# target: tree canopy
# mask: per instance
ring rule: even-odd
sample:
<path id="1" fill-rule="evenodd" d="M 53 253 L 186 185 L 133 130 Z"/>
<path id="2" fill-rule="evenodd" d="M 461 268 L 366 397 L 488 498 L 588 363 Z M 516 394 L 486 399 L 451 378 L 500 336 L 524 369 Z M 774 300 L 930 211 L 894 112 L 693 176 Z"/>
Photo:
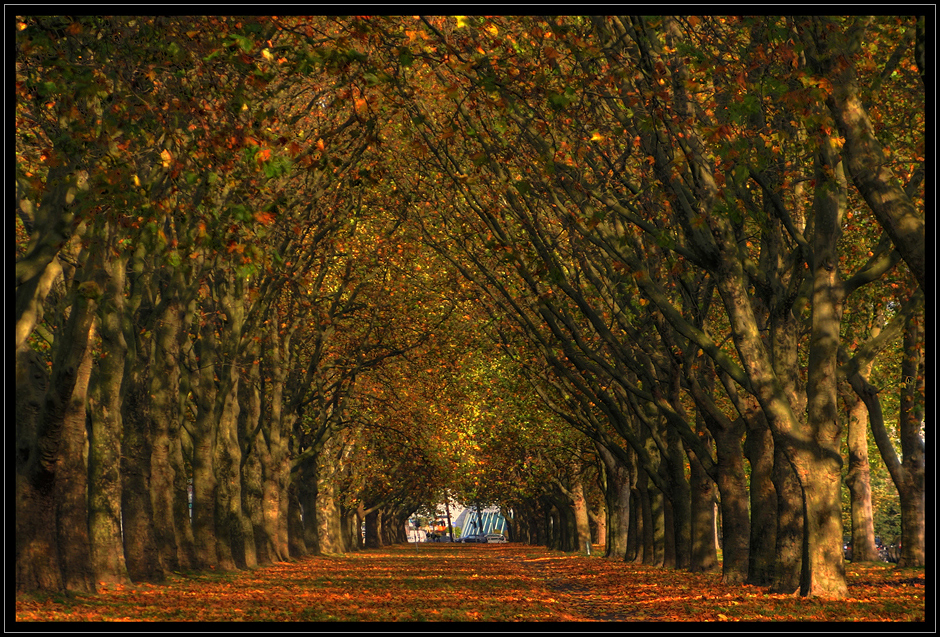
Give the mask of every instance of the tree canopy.
<path id="1" fill-rule="evenodd" d="M 899 501 L 900 565 L 924 565 L 925 376 L 925 17 L 541 16 L 152 17 L 19 16 L 15 20 L 16 214 L 16 588 L 94 591 L 97 582 L 156 581 L 181 568 L 247 568 L 312 552 L 327 554 L 404 541 L 405 522 L 415 510 L 449 500 L 501 506 L 514 539 L 575 551 L 600 540 L 608 557 L 695 571 L 717 569 L 719 528 L 723 580 L 809 596 L 845 597 L 844 540 L 850 534 L 856 555 L 875 560 L 875 516 L 889 478 Z"/>

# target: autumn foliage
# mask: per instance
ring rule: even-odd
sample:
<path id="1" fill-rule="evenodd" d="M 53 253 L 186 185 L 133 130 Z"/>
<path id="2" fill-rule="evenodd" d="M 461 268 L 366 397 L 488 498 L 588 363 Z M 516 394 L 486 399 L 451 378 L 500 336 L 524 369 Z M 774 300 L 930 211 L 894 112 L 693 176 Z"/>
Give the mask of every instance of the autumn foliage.
<path id="1" fill-rule="evenodd" d="M 346 615 L 401 619 L 393 586 L 354 607 L 355 591 L 335 591 L 327 570 L 384 573 L 389 586 L 429 584 L 421 618 L 470 619 L 461 599 L 404 571 L 454 572 L 463 594 L 509 587 L 473 610 L 482 619 L 730 618 L 759 599 L 784 609 L 787 596 L 867 601 L 917 578 L 902 574 L 926 563 L 926 265 L 925 16 L 23 16 L 15 18 L 15 386 L 14 403 L 15 579 L 17 592 L 77 595 L 164 595 L 214 581 L 222 590 L 271 572 L 318 584 L 267 608 L 236 600 L 227 610 L 203 603 L 202 612 L 285 613 L 292 619 L 333 618 L 340 610 L 306 601 L 347 600 Z M 459 547 L 374 551 L 403 543 L 407 520 L 452 499 L 501 509 L 512 541 L 572 554 L 602 543 L 606 561 L 537 553 L 538 548 Z M 672 593 L 644 597 L 655 572 Z M 866 563 L 896 561 L 899 573 L 889 575 Z M 864 601 L 857 618 L 882 617 Z"/>
<path id="2" fill-rule="evenodd" d="M 824 622 L 923 622 L 925 618 L 925 582 L 923 572 L 899 571 L 871 564 L 849 567 L 849 597 L 840 601 L 826 601 L 769 593 L 760 587 L 723 585 L 718 575 L 682 573 L 517 545 L 447 545 L 423 544 L 396 546 L 335 557 L 310 557 L 245 573 L 174 575 L 166 585 L 119 586 L 93 595 L 48 595 L 16 600 L 16 621 L 108 622 L 112 621 L 289 622 L 325 621 L 570 622 Z"/>

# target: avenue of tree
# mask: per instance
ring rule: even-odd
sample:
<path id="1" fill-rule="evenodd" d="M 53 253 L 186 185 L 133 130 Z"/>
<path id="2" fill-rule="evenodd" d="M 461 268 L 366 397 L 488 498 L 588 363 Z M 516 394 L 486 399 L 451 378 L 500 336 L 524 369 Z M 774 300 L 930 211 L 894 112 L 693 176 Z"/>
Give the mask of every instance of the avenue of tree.
<path id="1" fill-rule="evenodd" d="M 16 18 L 15 508 L 16 590 L 94 590 L 104 584 L 161 580 L 174 570 L 240 568 L 403 541 L 406 520 L 417 510 L 449 498 L 500 505 L 511 521 L 510 538 L 575 552 L 592 540 L 606 544 L 606 557 L 695 571 L 722 569 L 723 580 L 808 596 L 845 597 L 843 538 L 851 536 L 854 560 L 876 560 L 875 520 L 887 475 L 900 501 L 900 567 L 925 565 L 925 29 L 924 17 L 86 17 Z"/>

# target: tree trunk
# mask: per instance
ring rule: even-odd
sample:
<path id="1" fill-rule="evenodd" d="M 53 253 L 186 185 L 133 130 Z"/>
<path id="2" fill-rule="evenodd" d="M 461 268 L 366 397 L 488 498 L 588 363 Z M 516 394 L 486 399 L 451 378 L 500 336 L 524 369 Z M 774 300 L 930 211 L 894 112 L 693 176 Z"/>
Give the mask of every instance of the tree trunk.
<path id="1" fill-rule="evenodd" d="M 333 475 L 332 467 L 326 467 L 318 464 L 317 476 L 316 525 L 319 545 L 321 554 L 341 554 L 343 550 L 343 543 L 340 519 L 340 510 L 335 487 L 332 481 Z M 326 456 L 321 453 L 320 460 L 327 460 Z"/>
<path id="2" fill-rule="evenodd" d="M 305 531 L 301 511 L 301 507 L 298 494 L 299 488 L 296 480 L 292 480 L 288 488 L 287 499 L 288 497 L 288 533 L 289 537 L 288 542 L 289 557 L 294 559 L 302 557 L 308 553 L 305 541 Z"/>
<path id="3" fill-rule="evenodd" d="M 899 430 L 903 460 L 899 474 L 904 477 L 897 486 L 901 502 L 902 526 L 901 553 L 898 564 L 898 568 L 921 567 L 925 566 L 925 444 L 923 435 L 924 419 L 924 371 L 923 367 L 924 329 L 924 311 L 922 303 L 908 320 L 904 330 Z"/>
<path id="4" fill-rule="evenodd" d="M 195 345 L 198 355 L 192 358 L 192 367 L 200 371 L 196 374 L 197 382 L 193 385 L 192 390 L 196 405 L 196 417 L 192 426 L 193 444 L 192 467 L 192 522 L 197 569 L 207 569 L 218 565 L 220 557 L 217 552 L 217 512 L 216 433 L 218 420 L 216 410 L 216 369 L 218 358 L 215 333 L 212 326 L 207 324 L 201 327 L 201 335 Z"/>
<path id="5" fill-rule="evenodd" d="M 223 385 L 225 396 L 221 410 L 217 433 L 217 455 L 216 463 L 219 485 L 217 499 L 219 504 L 218 531 L 220 566 L 225 570 L 252 568 L 258 565 L 252 527 L 248 516 L 242 508 L 242 484 L 241 465 L 242 455 L 238 432 L 238 418 L 240 407 L 238 401 L 239 380 L 236 365 L 230 365 L 231 375 Z"/>
<path id="6" fill-rule="evenodd" d="M 372 548 L 379 548 L 382 546 L 381 539 L 381 518 L 380 511 L 376 509 L 367 513 L 365 517 L 365 546 L 367 549 Z"/>
<path id="7" fill-rule="evenodd" d="M 182 540 L 177 537 L 177 514 L 175 485 L 176 471 L 172 461 L 174 440 L 179 434 L 179 341 L 180 315 L 178 303 L 169 303 L 154 328 L 153 372 L 150 376 L 152 442 L 150 464 L 150 498 L 153 515 L 153 530 L 162 568 L 167 572 L 179 571 L 182 567 L 180 556 Z M 189 526 L 188 509 L 186 515 L 186 525 Z"/>
<path id="8" fill-rule="evenodd" d="M 689 568 L 690 572 L 710 572 L 718 569 L 717 546 L 715 539 L 715 504 L 718 500 L 717 485 L 708 475 L 693 452 L 689 451 L 691 499 L 691 560 Z M 711 445 L 710 435 L 706 442 Z M 702 433 L 707 436 L 703 426 Z"/>
<path id="9" fill-rule="evenodd" d="M 93 360 L 94 325 L 92 324 L 81 362 L 77 371 L 75 384 L 64 416 L 62 432 L 55 472 L 56 535 L 64 588 L 71 591 L 95 592 L 95 582 L 90 557 L 90 544 L 87 521 L 88 505 L 88 489 L 87 446 L 88 442 L 86 405 Z"/>
<path id="10" fill-rule="evenodd" d="M 128 346 L 122 386 L 122 414 L 123 432 L 121 462 L 122 487 L 121 491 L 122 523 L 127 571 L 132 581 L 161 582 L 165 577 L 156 536 L 151 487 L 151 461 L 153 450 L 151 437 L 150 382 L 148 371 L 150 367 L 150 343 L 137 337 L 137 326 L 124 325 L 124 333 Z"/>
<path id="11" fill-rule="evenodd" d="M 596 448 L 605 468 L 605 497 L 607 516 L 605 558 L 624 560 L 627 552 L 627 540 L 630 522 L 630 493 L 633 480 L 631 469 L 603 445 L 597 444 Z"/>
<path id="12" fill-rule="evenodd" d="M 664 504 L 664 512 L 667 516 L 666 525 L 666 545 L 669 554 L 664 556 L 665 563 L 671 568 L 688 569 L 691 562 L 690 554 L 691 548 L 691 490 L 685 475 L 686 458 L 681 440 L 674 427 L 667 426 L 664 435 L 667 447 L 661 467 L 669 492 L 666 496 L 667 500 Z"/>
<path id="13" fill-rule="evenodd" d="M 122 533 L 122 482 L 120 473 L 122 449 L 121 386 L 124 371 L 124 361 L 127 348 L 121 324 L 124 296 L 125 258 L 115 258 L 103 265 L 109 276 L 104 295 L 108 305 L 102 303 L 99 322 L 102 355 L 97 368 L 97 374 L 93 374 L 90 405 L 92 416 L 89 453 L 89 523 L 92 562 L 96 581 L 108 584 L 123 585 L 129 583 L 125 560 Z"/>
<path id="14" fill-rule="evenodd" d="M 760 586 L 771 586 L 774 580 L 775 556 L 777 552 L 777 494 L 773 479 L 774 463 L 774 448 L 772 434 L 758 407 L 747 411 L 748 429 L 745 442 L 745 452 L 750 464 L 750 533 L 748 574 L 747 583 Z"/>
<path id="15" fill-rule="evenodd" d="M 847 435 L 848 469 L 845 478 L 845 483 L 850 495 L 851 521 L 851 561 L 856 562 L 872 562 L 879 561 L 879 555 L 874 541 L 875 537 L 871 495 L 870 470 L 868 455 L 868 414 L 866 406 L 854 393 L 843 393 L 843 399 L 848 407 L 848 431 Z"/>
<path id="16" fill-rule="evenodd" d="M 256 560 L 259 565 L 267 565 L 275 562 L 275 551 L 274 540 L 266 530 L 264 510 L 264 483 L 262 463 L 259 457 L 259 448 L 265 443 L 259 435 L 250 451 L 242 471 L 243 481 L 243 487 L 242 491 L 245 509 L 251 520 L 256 550 Z M 307 507 L 305 501 L 301 499 L 305 514 L 305 523 Z"/>
<path id="17" fill-rule="evenodd" d="M 180 569 L 189 570 L 197 568 L 198 563 L 193 526 L 191 490 L 193 485 L 192 462 L 194 455 L 194 441 L 187 428 L 182 427 L 184 415 L 189 405 L 192 383 L 195 374 L 179 374 L 179 392 L 174 419 L 168 419 L 170 444 L 169 451 L 169 460 L 173 475 L 173 484 L 171 494 L 173 513 L 173 523 Z M 194 297 L 185 305 L 180 322 L 180 327 L 192 325 L 196 306 Z M 184 330 L 180 329 L 174 351 L 180 356 L 181 345 L 187 341 L 188 337 Z M 166 497 L 165 493 L 157 493 L 155 497 Z"/>
<path id="18" fill-rule="evenodd" d="M 833 483 L 831 449 L 833 432 L 817 423 L 816 432 L 822 437 L 817 441 L 811 427 L 803 427 L 796 416 L 779 380 L 774 373 L 759 333 L 757 323 L 749 301 L 742 266 L 733 259 L 728 259 L 717 284 L 732 325 L 732 335 L 756 396 L 774 433 L 775 445 L 781 448 L 794 465 L 805 498 L 809 499 L 809 520 L 804 520 L 809 534 L 807 548 L 812 564 L 804 564 L 807 578 L 802 589 L 805 594 L 838 598 L 846 595 L 841 546 L 841 507 L 838 491 L 840 476 L 837 470 Z M 834 454 L 839 458 L 838 443 Z"/>
<path id="19" fill-rule="evenodd" d="M 85 427 L 84 421 L 79 423 L 71 403 L 81 378 L 83 360 L 91 346 L 97 299 L 102 293 L 97 283 L 86 281 L 76 286 L 76 298 L 63 329 L 55 340 L 58 345 L 55 351 L 51 375 L 47 376 L 43 360 L 25 345 L 16 351 L 15 392 L 16 525 L 15 530 L 16 587 L 18 591 L 42 590 L 59 591 L 70 581 L 79 587 L 86 578 L 78 573 L 83 569 L 76 561 L 74 574 L 63 575 L 57 536 L 57 497 L 61 488 L 56 486 L 57 465 L 65 443 L 71 450 L 76 433 L 73 428 Z M 71 481 L 63 487 L 70 493 L 69 502 L 77 506 L 82 483 Z M 67 550 L 66 561 L 82 557 L 74 554 L 87 539 L 83 539 L 84 519 L 76 538 L 76 546 Z M 63 508 L 62 514 L 71 519 L 77 512 Z"/>
<path id="20" fill-rule="evenodd" d="M 723 544 L 722 579 L 724 584 L 739 584 L 747 581 L 750 550 L 750 524 L 748 506 L 747 485 L 744 470 L 744 460 L 741 442 L 744 428 L 743 423 L 736 421 L 734 428 L 728 429 L 718 426 L 712 428 L 716 443 L 718 474 L 717 486 L 721 496 L 720 500 Z"/>
<path id="21" fill-rule="evenodd" d="M 893 171 L 858 92 L 858 81 L 850 62 L 842 78 L 833 82 L 833 89 L 826 101 L 844 140 L 842 152 L 846 160 L 846 166 L 854 184 L 914 275 L 921 289 L 926 293 L 926 231 L 923 211 L 918 211 Z M 840 55 L 840 61 L 852 58 Z"/>
<path id="22" fill-rule="evenodd" d="M 776 553 L 774 567 L 774 578 L 771 591 L 777 593 L 792 594 L 799 591 L 802 566 L 803 528 L 803 512 L 802 493 L 794 470 L 781 448 L 775 441 L 774 456 L 773 481 L 777 498 Z"/>
<path id="23" fill-rule="evenodd" d="M 630 517 L 630 526 L 628 530 L 628 546 L 625 561 L 633 563 L 643 563 L 645 528 L 645 520 L 644 506 L 642 501 L 645 489 L 641 488 L 640 483 L 640 476 L 643 474 L 639 474 L 636 482 L 636 486 L 631 492 L 631 497 L 630 504 L 631 508 Z"/>
<path id="24" fill-rule="evenodd" d="M 591 542 L 591 534 L 590 529 L 588 507 L 584 492 L 584 487 L 579 477 L 572 486 L 573 499 L 572 506 L 572 512 L 574 517 L 575 531 L 573 542 L 579 551 L 585 551 L 587 547 Z"/>
<path id="25" fill-rule="evenodd" d="M 813 286 L 811 328 L 807 382 L 807 424 L 815 444 L 808 453 L 795 450 L 800 463 L 797 467 L 805 499 L 803 573 L 801 583 L 801 595 L 843 599 L 848 594 L 844 567 L 841 513 L 841 427 L 838 405 L 838 365 L 837 360 L 844 295 L 838 269 L 837 245 L 846 203 L 846 184 L 841 162 L 832 138 L 821 139 L 816 168 L 815 225 L 811 271 Z"/>

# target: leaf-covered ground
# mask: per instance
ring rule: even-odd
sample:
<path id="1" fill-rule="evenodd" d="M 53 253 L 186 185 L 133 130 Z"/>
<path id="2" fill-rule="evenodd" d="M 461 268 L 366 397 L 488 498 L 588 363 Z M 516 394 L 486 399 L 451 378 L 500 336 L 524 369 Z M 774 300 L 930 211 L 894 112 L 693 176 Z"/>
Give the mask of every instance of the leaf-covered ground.
<path id="1" fill-rule="evenodd" d="M 848 564 L 850 599 L 826 601 L 771 594 L 759 587 L 720 584 L 720 574 L 697 574 L 633 565 L 592 556 L 572 555 L 524 545 L 479 545 L 411 544 L 332 557 L 310 557 L 249 572 L 175 576 L 165 584 L 117 588 L 92 595 L 29 595 L 16 598 L 16 621 L 389 621 L 884 621 L 925 622 L 925 569 L 900 571 L 887 564 Z"/>

